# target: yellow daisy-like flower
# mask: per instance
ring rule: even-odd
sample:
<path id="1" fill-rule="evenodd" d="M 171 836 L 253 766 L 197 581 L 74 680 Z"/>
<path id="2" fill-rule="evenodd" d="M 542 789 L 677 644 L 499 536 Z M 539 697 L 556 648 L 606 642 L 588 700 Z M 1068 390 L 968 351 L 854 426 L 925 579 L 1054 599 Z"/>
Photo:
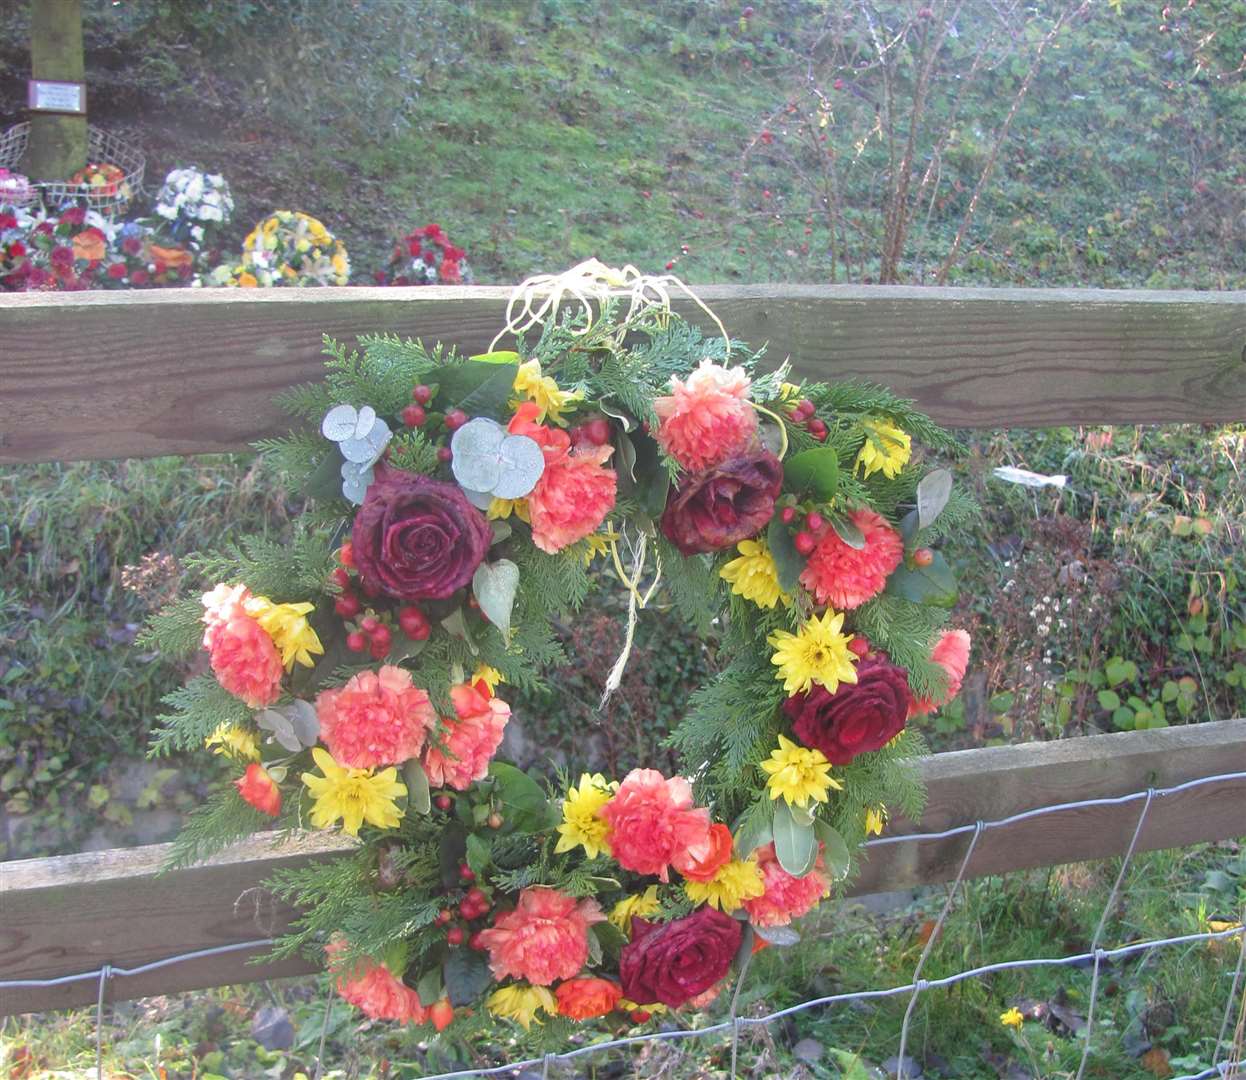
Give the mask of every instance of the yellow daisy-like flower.
<path id="1" fill-rule="evenodd" d="M 811 798 L 817 802 L 828 802 L 827 789 L 842 789 L 842 784 L 829 775 L 831 766 L 821 751 L 800 746 L 779 734 L 779 748 L 773 751 L 768 759 L 761 763 L 761 767 L 769 776 L 768 785 L 771 799 L 784 798 L 789 805 L 806 806 Z"/>
<path id="2" fill-rule="evenodd" d="M 582 558 L 585 567 L 589 567 L 595 558 L 606 555 L 609 551 L 611 543 L 618 540 L 619 534 L 612 529 L 608 529 L 603 532 L 593 533 L 585 538 L 586 547 Z"/>
<path id="3" fill-rule="evenodd" d="M 783 680 L 785 690 L 789 695 L 806 692 L 815 681 L 834 694 L 841 682 L 854 684 L 858 681 L 855 666 L 857 658 L 849 649 L 850 635 L 842 633 L 844 615 L 828 609 L 821 617 L 811 617 L 795 635 L 785 631 L 773 631 L 767 641 L 776 650 L 770 661 L 780 669 L 775 677 Z"/>
<path id="4" fill-rule="evenodd" d="M 864 478 L 879 470 L 889 479 L 896 478 L 911 456 L 911 438 L 909 434 L 885 418 L 880 417 L 862 422 L 866 438 L 855 465 L 862 467 Z"/>
<path id="5" fill-rule="evenodd" d="M 513 500 L 493 497 L 486 512 L 487 518 L 491 520 L 503 520 L 509 518 L 513 512 L 517 518 L 525 523 L 530 524 L 530 516 L 527 498 L 515 499 Z"/>
<path id="6" fill-rule="evenodd" d="M 560 838 L 555 850 L 559 853 L 572 850 L 578 846 L 583 846 L 587 856 L 592 859 L 601 853 L 609 855 L 611 850 L 606 838 L 610 826 L 599 813 L 614 795 L 612 787 L 601 774 L 583 773 L 577 786 L 569 789 L 563 804 L 563 821 L 558 827 Z"/>
<path id="7" fill-rule="evenodd" d="M 470 680 L 473 683 L 482 681 L 486 684 L 491 694 L 496 693 L 496 689 L 499 684 L 505 681 L 504 677 L 500 671 L 484 663 L 479 663 Z"/>
<path id="8" fill-rule="evenodd" d="M 538 1010 L 552 1016 L 557 1014 L 557 1004 L 549 988 L 521 983 L 515 983 L 495 990 L 486 1000 L 486 1008 L 496 1016 L 515 1021 L 528 1029 L 534 1021 L 539 1024 L 543 1022 L 536 1017 Z"/>
<path id="9" fill-rule="evenodd" d="M 371 769 L 358 769 L 339 766 L 326 750 L 316 747 L 311 750 L 315 762 L 324 774 L 322 778 L 306 771 L 300 776 L 315 800 L 310 816 L 311 823 L 317 828 L 330 828 L 338 819 L 342 819 L 344 832 L 357 837 L 360 826 L 365 821 L 379 828 L 396 828 L 402 819 L 393 800 L 407 794 L 406 786 L 397 780 L 397 768 L 389 767 L 374 775 Z"/>
<path id="10" fill-rule="evenodd" d="M 616 1006 L 617 1011 L 628 1013 L 636 1011 L 643 1011 L 648 1013 L 652 1016 L 660 1015 L 669 1012 L 669 1007 L 660 1002 L 641 1005 L 622 997 Z"/>
<path id="11" fill-rule="evenodd" d="M 780 589 L 775 562 L 765 543 L 757 540 L 744 540 L 737 545 L 740 556 L 725 564 L 720 571 L 720 576 L 730 584 L 734 593 L 762 608 L 772 608 L 781 601 L 787 607 L 793 602 L 791 596 Z"/>
<path id="12" fill-rule="evenodd" d="M 780 388 L 780 400 L 784 403 L 792 403 L 797 401 L 802 397 L 801 386 L 784 381 Z"/>
<path id="13" fill-rule="evenodd" d="M 1014 1028 L 1019 1030 L 1023 1026 L 1024 1016 L 1015 1006 L 1000 1015 L 999 1020 L 1002 1025 Z"/>
<path id="14" fill-rule="evenodd" d="M 255 734 L 241 727 L 222 722 L 213 733 L 205 738 L 204 744 L 205 748 L 212 749 L 214 753 L 235 759 L 258 762 L 261 758 Z"/>
<path id="15" fill-rule="evenodd" d="M 630 937 L 632 917 L 645 918 L 658 912 L 660 906 L 657 885 L 650 885 L 643 892 L 626 897 L 615 904 L 609 914 L 608 920 L 622 932 Z"/>
<path id="16" fill-rule="evenodd" d="M 275 604 L 265 597 L 251 597 L 244 605 L 245 609 L 271 637 L 281 653 L 283 663 L 287 671 L 291 671 L 296 661 L 307 668 L 315 665 L 311 655 L 322 655 L 324 649 L 315 631 L 307 621 L 306 615 L 315 609 L 312 603 L 284 604 Z"/>
<path id="17" fill-rule="evenodd" d="M 687 896 L 696 903 L 706 903 L 728 914 L 740 908 L 744 901 L 757 898 L 766 891 L 761 873 L 754 859 L 745 860 L 731 860 L 720 867 L 713 878 L 705 882 L 689 880 L 684 883 L 684 890 Z"/>
<path id="18" fill-rule="evenodd" d="M 514 390 L 537 404 L 540 410 L 536 420 L 543 421 L 547 418 L 559 426 L 567 426 L 562 412 L 581 396 L 577 392 L 562 391 L 552 377 L 542 376 L 540 362 L 534 358 L 519 366 L 513 386 Z"/>
<path id="19" fill-rule="evenodd" d="M 865 821 L 865 835 L 881 835 L 888 820 L 888 812 L 885 805 L 880 804 L 875 807 L 867 807 Z"/>

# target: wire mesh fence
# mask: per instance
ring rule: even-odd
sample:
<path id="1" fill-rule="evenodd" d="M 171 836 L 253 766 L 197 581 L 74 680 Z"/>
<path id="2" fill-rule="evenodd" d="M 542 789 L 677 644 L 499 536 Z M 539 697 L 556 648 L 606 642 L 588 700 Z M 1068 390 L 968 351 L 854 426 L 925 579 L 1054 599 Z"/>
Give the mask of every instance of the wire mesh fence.
<path id="1" fill-rule="evenodd" d="M 1198 778 L 1175 786 L 1142 790 L 1125 795 L 1053 804 L 1006 817 L 936 832 L 880 837 L 866 843 L 866 848 L 902 843 L 918 843 L 962 835 L 971 837 L 947 895 L 908 984 L 822 996 L 761 1016 L 738 1015 L 737 1004 L 747 972 L 747 960 L 739 974 L 727 1020 L 701 1028 L 657 1031 L 600 1042 L 504 1064 L 425 1075 L 424 1080 L 457 1080 L 470 1077 L 506 1076 L 537 1068 L 548 1078 L 554 1065 L 654 1042 L 673 1042 L 722 1036 L 730 1040 L 732 1077 L 737 1076 L 740 1033 L 749 1028 L 767 1025 L 808 1010 L 908 995 L 897 1056 L 895 1080 L 917 1080 L 907 1069 L 906 1050 L 911 1021 L 921 994 L 996 973 L 1039 968 L 1091 966 L 1092 976 L 1081 1055 L 1075 1080 L 1082 1080 L 1092 1059 L 1095 1008 L 1101 991 L 1101 972 L 1105 963 L 1173 946 L 1237 939 L 1241 942 L 1233 972 L 1225 971 L 1228 992 L 1211 1065 L 1197 1073 L 1176 1076 L 1171 1080 L 1246 1080 L 1243 1059 L 1246 1018 L 1246 909 L 1235 926 L 1103 948 L 1101 942 L 1153 806 L 1164 797 L 1199 787 L 1246 780 L 1246 770 Z M 1095 930 L 1089 951 L 1057 957 L 1034 957 L 982 965 L 934 979 L 922 978 L 923 970 L 970 871 L 977 844 L 984 832 L 1026 820 L 1095 806 L 1116 805 L 1141 802 L 1137 823 Z M 137 975 L 207 956 L 266 947 L 274 942 L 269 937 L 178 954 L 130 968 L 105 964 L 96 969 L 48 979 L 0 980 L 0 992 L 98 980 L 96 1012 L 96 1054 L 98 1079 L 103 1080 L 103 1018 L 107 988 L 113 979 Z M 317 1059 L 316 1079 L 323 1075 L 324 1046 L 330 1012 L 327 1006 Z"/>

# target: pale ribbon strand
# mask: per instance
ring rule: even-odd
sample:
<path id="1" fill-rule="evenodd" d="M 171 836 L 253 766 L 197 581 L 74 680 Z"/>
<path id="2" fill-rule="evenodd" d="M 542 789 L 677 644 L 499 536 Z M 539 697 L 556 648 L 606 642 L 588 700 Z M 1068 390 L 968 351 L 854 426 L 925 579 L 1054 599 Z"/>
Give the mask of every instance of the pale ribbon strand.
<path id="1" fill-rule="evenodd" d="M 652 598 L 661 580 L 662 570 L 660 555 L 655 555 L 655 577 L 642 597 L 639 591 L 639 584 L 644 572 L 647 552 L 647 535 L 641 532 L 639 540 L 633 549 L 633 573 L 629 576 L 624 571 L 617 551 L 617 539 L 610 542 L 616 570 L 629 593 L 628 616 L 625 640 L 621 651 L 607 678 L 598 707 L 599 712 L 604 712 L 613 694 L 621 684 L 622 677 L 632 649 L 639 611 L 645 607 Z"/>

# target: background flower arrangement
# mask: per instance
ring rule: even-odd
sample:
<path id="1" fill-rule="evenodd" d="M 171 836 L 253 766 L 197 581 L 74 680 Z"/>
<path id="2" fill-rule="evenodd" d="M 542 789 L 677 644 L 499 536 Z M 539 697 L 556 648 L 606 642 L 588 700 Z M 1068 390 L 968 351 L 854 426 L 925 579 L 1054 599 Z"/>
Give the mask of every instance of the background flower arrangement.
<path id="1" fill-rule="evenodd" d="M 462 1030 L 500 1015 L 559 1039 L 568 1024 L 599 1015 L 639 1024 L 661 1009 L 706 1003 L 760 940 L 788 945 L 799 938 L 789 926 L 850 872 L 852 849 L 896 807 L 915 817 L 923 799 L 913 762 L 924 748 L 906 721 L 951 699 L 966 669 L 968 636 L 942 629 L 956 586 L 937 544 L 973 512 L 944 469 L 924 470 L 912 456 L 912 440 L 949 449 L 952 441 L 905 402 L 874 386 L 793 385 L 739 343 L 704 335 L 668 312 L 669 279 L 645 279 L 589 263 L 557 279 L 529 282 L 516 297 L 516 349 L 466 358 L 387 337 L 364 337 L 361 356 L 330 342 L 327 380 L 286 395 L 289 411 L 318 428 L 262 445 L 314 501 L 291 548 L 253 540 L 193 562 L 211 590 L 175 604 L 152 622 L 147 640 L 170 657 L 207 649 L 211 671 L 173 695 L 156 750 L 207 745 L 238 762 L 237 781 L 191 818 L 175 851 L 183 863 L 266 826 L 339 828 L 361 842 L 346 859 L 280 875 L 271 885 L 306 912 L 278 952 L 327 950 L 339 992 L 371 1016 Z M 618 682 L 639 613 L 662 582 L 701 634 L 720 618 L 722 671 L 696 694 L 674 736 L 686 777 L 640 768 L 619 779 L 589 774 L 551 789 L 495 757 L 510 715 L 504 687 L 533 688 L 561 651 L 550 618 L 579 608 L 597 558 L 612 567 L 629 596 L 628 635 L 605 694 Z M 579 312 L 558 315 L 568 297 Z"/>
<path id="2" fill-rule="evenodd" d="M 234 208 L 234 200 L 228 184 L 221 174 L 206 173 L 192 166 L 170 170 L 156 197 L 154 213 L 168 228 L 172 239 L 189 244 L 195 252 L 203 249 L 219 229 L 230 222 Z"/>
<path id="3" fill-rule="evenodd" d="M 345 246 L 317 219 L 300 211 L 277 210 L 259 223 L 244 239 L 240 263 L 218 266 L 207 277 L 205 283 L 209 285 L 243 287 L 345 285 L 349 282 L 350 266 Z"/>
<path id="4" fill-rule="evenodd" d="M 440 225 L 431 223 L 401 237 L 396 241 L 390 258 L 385 268 L 374 272 L 374 281 L 380 285 L 403 286 L 433 284 L 472 284 L 472 275 L 466 260 L 466 251 L 452 244 Z"/>

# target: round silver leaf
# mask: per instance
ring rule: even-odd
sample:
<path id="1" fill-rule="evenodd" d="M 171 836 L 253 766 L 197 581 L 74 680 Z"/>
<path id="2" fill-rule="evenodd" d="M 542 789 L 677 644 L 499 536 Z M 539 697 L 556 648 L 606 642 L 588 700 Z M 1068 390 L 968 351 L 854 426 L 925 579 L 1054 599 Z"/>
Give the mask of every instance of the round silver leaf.
<path id="1" fill-rule="evenodd" d="M 371 464 L 379 456 L 376 447 L 367 439 L 359 439 L 351 438 L 341 442 L 339 446 L 343 455 L 348 461 L 361 464 Z"/>
<path id="2" fill-rule="evenodd" d="M 487 510 L 491 504 L 493 496 L 490 492 L 484 492 L 463 488 L 464 494 L 472 505 L 482 510 Z"/>
<path id="3" fill-rule="evenodd" d="M 302 700 L 296 700 L 286 708 L 285 712 L 291 723 L 293 732 L 301 744 L 301 748 L 313 746 L 318 741 L 320 727 L 317 713 L 315 707 L 309 702 Z"/>
<path id="4" fill-rule="evenodd" d="M 322 422 L 322 435 L 334 442 L 340 442 L 354 437 L 358 414 L 354 407 L 348 404 L 334 406 L 327 412 Z"/>
<path id="5" fill-rule="evenodd" d="M 545 469 L 545 460 L 540 446 L 530 437 L 522 435 L 509 435 L 502 441 L 499 451 L 502 467 L 499 479 L 492 489 L 494 495 L 501 498 L 513 499 L 524 497 L 532 491 Z"/>
<path id="6" fill-rule="evenodd" d="M 282 712 L 274 709 L 267 709 L 257 715 L 257 723 L 260 728 L 271 732 L 281 746 L 285 749 L 292 752 L 297 752 L 303 748 L 290 721 Z"/>
<path id="7" fill-rule="evenodd" d="M 373 427 L 377 418 L 376 410 L 368 405 L 364 405 L 359 410 L 353 433 L 354 438 L 365 438 Z"/>
<path id="8" fill-rule="evenodd" d="M 362 505 L 368 486 L 372 483 L 374 474 L 371 465 L 365 466 L 348 461 L 343 463 L 340 470 L 342 478 L 342 495 L 355 505 Z"/>
<path id="9" fill-rule="evenodd" d="M 500 447 L 506 437 L 504 429 L 494 421 L 487 418 L 475 418 L 456 430 L 451 438 L 452 470 L 457 481 L 463 488 L 480 492 L 491 492 L 500 479 L 502 470 Z"/>
<path id="10" fill-rule="evenodd" d="M 379 454 L 392 438 L 392 432 L 384 420 L 376 419 L 373 426 L 365 437 L 365 441 L 369 442 Z"/>

